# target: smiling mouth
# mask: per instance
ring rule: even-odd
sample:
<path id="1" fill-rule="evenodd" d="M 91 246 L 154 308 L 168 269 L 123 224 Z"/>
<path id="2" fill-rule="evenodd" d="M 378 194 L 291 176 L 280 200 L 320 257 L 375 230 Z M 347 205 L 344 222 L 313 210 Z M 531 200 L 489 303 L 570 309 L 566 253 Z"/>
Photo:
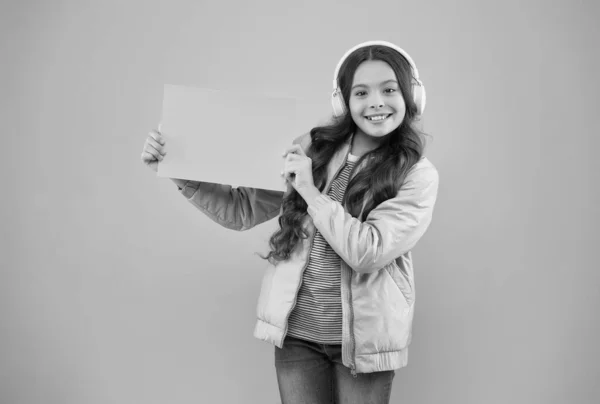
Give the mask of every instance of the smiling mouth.
<path id="1" fill-rule="evenodd" d="M 379 115 L 375 115 L 364 117 L 368 120 L 372 122 L 380 122 L 385 120 L 391 116 L 393 114 L 381 114 Z"/>

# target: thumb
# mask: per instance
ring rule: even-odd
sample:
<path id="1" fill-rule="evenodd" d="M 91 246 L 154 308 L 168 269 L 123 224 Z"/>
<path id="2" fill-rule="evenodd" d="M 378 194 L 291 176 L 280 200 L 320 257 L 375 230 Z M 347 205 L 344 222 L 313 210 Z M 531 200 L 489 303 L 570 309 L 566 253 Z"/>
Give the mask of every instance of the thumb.
<path id="1" fill-rule="evenodd" d="M 284 195 L 288 195 L 291 194 L 294 189 L 291 183 L 291 182 L 286 180 L 286 185 L 285 183 L 286 190 L 284 191 Z"/>

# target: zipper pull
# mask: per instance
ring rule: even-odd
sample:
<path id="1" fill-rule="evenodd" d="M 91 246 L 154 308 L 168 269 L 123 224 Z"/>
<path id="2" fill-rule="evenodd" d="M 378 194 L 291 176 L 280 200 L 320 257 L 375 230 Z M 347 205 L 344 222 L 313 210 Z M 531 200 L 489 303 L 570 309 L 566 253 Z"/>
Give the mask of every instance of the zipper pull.
<path id="1" fill-rule="evenodd" d="M 357 378 L 357 374 L 354 366 L 352 366 L 351 369 L 351 373 L 353 377 L 353 378 Z"/>

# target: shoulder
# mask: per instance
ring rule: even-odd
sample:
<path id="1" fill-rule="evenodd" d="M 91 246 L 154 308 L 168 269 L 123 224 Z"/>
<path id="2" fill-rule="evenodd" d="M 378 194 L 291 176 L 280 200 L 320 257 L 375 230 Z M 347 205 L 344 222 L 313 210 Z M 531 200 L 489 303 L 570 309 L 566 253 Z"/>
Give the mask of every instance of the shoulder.
<path id="1" fill-rule="evenodd" d="M 428 185 L 432 185 L 437 188 L 439 181 L 439 174 L 437 169 L 431 161 L 427 157 L 423 156 L 413 166 L 408 172 L 404 181 L 404 184 L 412 183 L 415 184 Z"/>

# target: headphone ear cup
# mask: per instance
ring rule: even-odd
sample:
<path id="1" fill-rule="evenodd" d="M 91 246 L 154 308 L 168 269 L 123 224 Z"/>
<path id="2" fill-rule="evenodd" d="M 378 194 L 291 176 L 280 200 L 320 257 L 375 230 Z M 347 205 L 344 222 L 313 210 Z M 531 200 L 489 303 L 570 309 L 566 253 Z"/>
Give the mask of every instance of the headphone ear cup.
<path id="1" fill-rule="evenodd" d="M 414 101 L 417 107 L 417 113 L 418 115 L 422 115 L 424 111 L 426 103 L 426 94 L 424 86 L 421 84 L 416 83 L 414 84 L 413 85 L 413 95 Z"/>
<path id="2" fill-rule="evenodd" d="M 333 109 L 334 116 L 338 117 L 344 115 L 346 112 L 345 104 L 343 98 L 343 97 L 339 89 L 337 89 L 333 92 L 331 100 Z"/>

